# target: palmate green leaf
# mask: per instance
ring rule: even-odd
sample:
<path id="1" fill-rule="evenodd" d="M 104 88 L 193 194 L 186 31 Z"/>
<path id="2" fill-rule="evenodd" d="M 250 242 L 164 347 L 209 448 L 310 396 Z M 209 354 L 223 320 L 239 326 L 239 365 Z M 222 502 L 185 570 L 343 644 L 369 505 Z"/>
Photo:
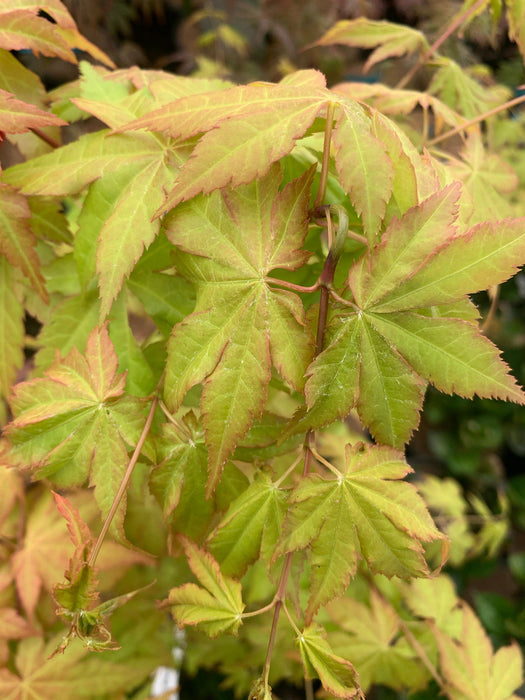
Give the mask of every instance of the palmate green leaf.
<path id="1" fill-rule="evenodd" d="M 505 89 L 497 91 L 489 89 L 470 76 L 468 72 L 452 59 L 441 56 L 435 60 L 440 67 L 435 74 L 428 89 L 429 93 L 438 95 L 443 102 L 469 119 L 486 112 L 505 101 L 508 93 Z"/>
<path id="2" fill-rule="evenodd" d="M 137 687 L 155 667 L 155 659 L 144 656 L 120 663 L 117 655 L 108 660 L 89 654 L 78 640 L 73 641 L 66 653 L 49 658 L 59 643 L 61 635 L 57 635 L 46 642 L 40 637 L 32 637 L 21 642 L 17 649 L 13 666 L 10 670 L 4 667 L 0 669 L 0 694 L 3 700 L 76 700 L 83 697 L 95 697 L 111 693 L 115 697 Z"/>
<path id="3" fill-rule="evenodd" d="M 518 179 L 516 173 L 511 166 L 495 153 L 487 152 L 483 145 L 481 133 L 474 133 L 469 136 L 461 153 L 461 160 L 450 159 L 449 171 L 464 182 L 466 191 L 472 199 L 471 210 L 468 220 L 470 226 L 491 219 L 501 218 L 512 215 L 513 211 L 508 195 L 516 190 L 518 186 Z"/>
<path id="4" fill-rule="evenodd" d="M 518 700 L 518 696 L 513 694 L 523 683 L 523 660 L 519 647 L 515 644 L 500 648 L 495 654 L 489 639 L 479 620 L 469 606 L 463 604 L 463 615 L 461 635 L 457 642 L 435 626 L 433 630 L 439 647 L 442 673 L 446 684 L 447 695 L 453 700 Z"/>
<path id="5" fill-rule="evenodd" d="M 208 193 L 227 185 L 235 186 L 247 183 L 266 174 L 273 163 L 291 151 L 297 139 L 303 136 L 321 110 L 332 98 L 325 88 L 318 87 L 318 72 L 310 71 L 315 77 L 316 87 L 311 87 L 309 80 L 304 87 L 261 83 L 239 86 L 206 94 L 191 95 L 178 100 L 127 125 L 126 129 L 152 129 L 183 140 L 204 133 L 192 156 L 181 170 L 174 187 L 157 213 L 162 214 L 181 202 L 188 200 L 200 193 Z"/>
<path id="6" fill-rule="evenodd" d="M 214 499 L 206 498 L 205 490 L 207 466 L 207 454 L 202 435 L 195 434 L 188 425 L 192 419 L 188 416 L 183 421 L 183 430 L 187 430 L 191 436 L 181 435 L 181 430 L 170 424 L 164 424 L 161 438 L 158 443 L 159 463 L 151 472 L 150 481 L 150 490 L 161 506 L 164 518 L 174 530 L 194 539 L 200 539 L 206 532 L 215 511 Z"/>
<path id="7" fill-rule="evenodd" d="M 402 690 L 410 686 L 411 690 L 424 687 L 429 682 L 429 674 L 422 664 L 416 652 L 401 633 L 401 621 L 399 615 L 391 604 L 371 588 L 369 604 L 365 604 L 346 596 L 327 605 L 327 611 L 331 619 L 344 633 L 336 632 L 330 641 L 340 655 L 350 659 L 356 668 L 363 690 L 367 691 L 372 684 L 379 684 Z M 415 579 L 425 581 L 429 579 Z"/>
<path id="8" fill-rule="evenodd" d="M 79 232 L 75 244 L 75 255 L 82 284 L 86 285 L 96 271 L 99 276 L 101 321 L 107 316 L 113 302 L 143 251 L 159 233 L 160 221 L 152 221 L 153 214 L 163 199 L 163 189 L 174 179 L 173 168 L 164 163 L 165 157 L 176 163 L 183 163 L 188 147 L 171 144 L 162 137 L 146 134 L 112 134 L 102 130 L 96 133 L 83 136 L 74 143 L 6 171 L 4 175 L 7 181 L 20 187 L 24 193 L 56 195 L 75 194 L 92 182 L 79 219 Z"/>
<path id="9" fill-rule="evenodd" d="M 414 486 L 400 480 L 412 471 L 398 452 L 388 447 L 359 445 L 346 447 L 346 472 L 338 478 L 325 479 L 318 475 L 311 475 L 294 488 L 289 498 L 290 507 L 283 525 L 283 535 L 274 555 L 311 546 L 311 574 L 310 597 L 305 615 L 308 623 L 320 606 L 343 593 L 351 577 L 355 574 L 359 557 L 365 558 L 371 571 L 399 577 L 427 576 L 429 572 L 423 553 L 422 543 L 444 539 L 435 527 L 423 501 Z"/>
<path id="10" fill-rule="evenodd" d="M 208 539 L 210 550 L 220 563 L 221 569 L 225 574 L 239 577 L 245 573 L 247 566 L 257 559 L 260 552 L 268 566 L 273 554 L 274 548 L 279 536 L 287 504 L 285 493 L 274 485 L 267 474 L 258 471 L 257 477 L 241 495 L 232 502 L 227 512 Z"/>
<path id="11" fill-rule="evenodd" d="M 338 22 L 319 39 L 314 44 L 318 46 L 323 46 L 335 44 L 341 44 L 353 47 L 370 49 L 375 48 L 365 64 L 364 68 L 365 72 L 377 63 L 389 58 L 426 50 L 430 47 L 423 33 L 410 27 L 383 21 L 374 21 L 361 17 L 353 20 L 343 20 Z"/>
<path id="12" fill-rule="evenodd" d="M 36 244 L 36 239 L 29 223 L 31 212 L 26 198 L 10 186 L 0 183 L 0 254 L 6 257 L 13 266 L 20 268 L 42 299 L 47 300 L 47 292 L 45 286 L 45 282 L 40 269 L 40 262 L 35 248 Z"/>
<path id="13" fill-rule="evenodd" d="M 172 589 L 169 594 L 169 603 L 173 605 L 172 612 L 178 625 L 197 625 L 211 637 L 216 637 L 219 633 L 228 631 L 235 634 L 242 621 L 243 604 L 240 583 L 222 574 L 217 563 L 210 554 L 194 545 L 190 540 L 184 537 L 179 537 L 184 547 L 190 568 L 203 587 L 191 583 Z"/>
<path id="14" fill-rule="evenodd" d="M 338 698 L 357 698 L 364 700 L 364 696 L 360 688 L 358 674 L 351 663 L 335 654 L 326 639 L 326 633 L 319 625 L 313 624 L 303 630 L 297 639 L 305 671 L 306 677 L 310 679 L 318 678 L 322 681 L 323 688 Z"/>
<path id="15" fill-rule="evenodd" d="M 430 381 L 440 390 L 468 397 L 476 395 L 525 403 L 525 395 L 510 375 L 495 346 L 480 333 L 466 295 L 507 280 L 525 259 L 525 223 L 522 219 L 482 223 L 459 235 L 456 230 L 458 187 L 457 182 L 437 192 L 390 223 L 371 258 L 363 257 L 351 267 L 348 280 L 355 302 L 355 309 L 337 314 L 329 332 L 327 348 L 312 362 L 306 387 L 307 409 L 298 413 L 289 431 L 319 426 L 344 416 L 354 407 L 377 440 L 400 447 L 407 441 L 418 422 L 425 382 Z"/>
<path id="16" fill-rule="evenodd" d="M 89 477 L 91 485 L 95 487 L 94 496 L 103 516 L 107 515 L 119 486 L 128 460 L 128 449 L 138 440 L 144 419 L 144 407 L 136 398 L 124 395 L 125 375 L 117 373 L 118 360 L 106 328 L 93 330 L 88 339 L 84 357 L 74 347 L 65 359 L 56 360 L 43 377 L 17 385 L 12 398 L 13 419 L 5 430 L 10 444 L 7 457 L 10 464 L 31 469 L 36 478 L 48 478 L 59 486 L 81 485 Z M 121 505 L 112 526 L 114 533 L 121 538 L 125 504 Z"/>
<path id="17" fill-rule="evenodd" d="M 166 221 L 166 234 L 173 243 L 192 255 L 180 253 L 176 259 L 178 270 L 197 285 L 197 302 L 195 311 L 175 327 L 169 343 L 165 385 L 166 399 L 171 410 L 176 412 L 189 388 L 205 380 L 201 403 L 209 461 L 208 492 L 212 491 L 230 454 L 256 418 L 262 414 L 272 363 L 278 367 L 284 379 L 297 388 L 302 386 L 304 372 L 311 356 L 313 342 L 309 331 L 305 328 L 302 302 L 296 294 L 271 287 L 269 273 L 276 267 L 294 269 L 300 265 L 308 254 L 301 249 L 307 229 L 307 212 L 312 174 L 309 170 L 279 192 L 280 170 L 276 165 L 264 178 L 250 185 L 198 198 L 176 208 Z"/>

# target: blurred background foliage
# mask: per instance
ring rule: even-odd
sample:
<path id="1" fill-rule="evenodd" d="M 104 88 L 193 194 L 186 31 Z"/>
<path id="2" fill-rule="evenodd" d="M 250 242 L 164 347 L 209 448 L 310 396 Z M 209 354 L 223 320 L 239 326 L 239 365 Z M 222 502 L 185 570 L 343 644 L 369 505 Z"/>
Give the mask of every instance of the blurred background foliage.
<path id="1" fill-rule="evenodd" d="M 427 2 L 416 0 L 218 0 L 64 0 L 83 34 L 108 53 L 119 67 L 132 65 L 203 77 L 219 76 L 238 82 L 257 80 L 276 81 L 298 68 L 316 67 L 326 74 L 329 85 L 348 79 L 395 85 L 407 71 L 413 59 L 402 57 L 385 61 L 364 76 L 363 66 L 369 51 L 339 46 L 306 48 L 338 20 L 365 17 L 407 24 L 424 32 L 430 42 L 437 38 L 464 4 L 458 0 Z M 459 594 L 473 605 L 496 647 L 515 639 L 525 648 L 525 408 L 497 401 L 460 399 L 428 390 L 421 426 L 409 447 L 408 460 L 440 527 L 449 534 L 453 545 L 447 571 L 455 580 Z M 508 40 L 504 16 L 496 23 L 488 11 L 477 17 L 462 32 L 453 34 L 439 50 L 468 69 L 483 88 L 505 85 L 509 95 L 519 94 L 525 78 L 523 61 L 515 44 Z M 525 273 L 519 274 L 491 295 L 481 294 L 474 298 L 485 321 L 486 334 L 499 346 L 518 381 L 525 385 Z M 521 186 L 525 186 L 525 122 L 518 108 L 486 134 L 492 148 L 514 168 Z M 233 697 L 228 689 L 219 695 L 216 687 L 223 677 L 200 670 L 194 682 L 182 681 L 182 698 Z M 76 77 L 75 68 L 57 59 L 39 59 L 31 66 L 50 88 Z M 371 700 L 426 700 L 439 697 L 437 686 L 411 695 L 377 686 L 366 696 Z M 427 90 L 431 75 L 422 69 L 414 80 L 414 88 Z M 280 697 L 295 698 L 293 688 L 274 688 Z M 222 670 L 231 676 L 233 669 Z"/>

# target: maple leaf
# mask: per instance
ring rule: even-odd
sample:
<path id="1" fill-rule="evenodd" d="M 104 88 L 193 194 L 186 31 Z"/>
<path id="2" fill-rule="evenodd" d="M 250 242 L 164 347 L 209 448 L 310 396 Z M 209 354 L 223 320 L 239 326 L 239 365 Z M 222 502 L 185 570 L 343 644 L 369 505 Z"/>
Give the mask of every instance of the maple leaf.
<path id="1" fill-rule="evenodd" d="M 0 47 L 11 50 L 30 49 L 37 55 L 41 53 L 45 56 L 56 56 L 73 63 L 77 62 L 72 49 L 76 48 L 88 52 L 97 60 L 110 66 L 114 65 L 110 58 L 101 50 L 80 34 L 73 19 L 66 8 L 60 0 L 45 0 L 41 2 L 30 0 L 15 0 L 5 4 L 0 9 Z M 41 10 L 54 20 L 50 22 L 46 17 L 38 15 Z"/>
<path id="2" fill-rule="evenodd" d="M 184 548 L 190 568 L 204 588 L 192 583 L 185 584 L 177 588 L 171 589 L 168 600 L 173 607 L 172 612 L 178 625 L 199 625 L 209 636 L 214 637 L 222 632 L 229 631 L 235 633 L 242 621 L 242 613 L 244 609 L 241 592 L 241 584 L 233 579 L 222 574 L 218 564 L 209 553 L 197 547 L 187 538 L 178 536 Z"/>
<path id="3" fill-rule="evenodd" d="M 407 687 L 414 689 L 424 687 L 428 681 L 428 673 L 421 664 L 416 653 L 411 647 L 402 633 L 400 618 L 394 607 L 372 588 L 368 605 L 346 597 L 328 604 L 327 611 L 330 617 L 343 631 L 334 633 L 329 640 L 339 654 L 351 659 L 358 672 L 362 690 L 367 690 L 373 682 L 400 690 Z"/>
<path id="4" fill-rule="evenodd" d="M 35 249 L 36 239 L 29 223 L 31 212 L 26 198 L 16 191 L 13 187 L 0 183 L 0 254 L 6 257 L 13 266 L 19 267 L 35 289 L 44 300 L 48 299 L 44 279 L 41 272 L 39 259 Z"/>
<path id="5" fill-rule="evenodd" d="M 207 459 L 206 448 L 202 437 L 189 429 L 190 435 L 181 435 L 179 430 L 172 424 L 164 424 L 162 434 L 157 446 L 159 457 L 159 465 L 151 472 L 150 489 L 162 508 L 164 517 L 175 530 L 193 538 L 203 537 L 214 514 L 214 505 L 213 500 L 205 498 L 205 490 Z M 183 430 L 188 430 L 188 424 L 192 421 L 188 416 L 183 421 Z"/>
<path id="6" fill-rule="evenodd" d="M 489 639 L 480 622 L 470 607 L 463 602 L 461 637 L 456 641 L 440 630 L 437 626 L 433 627 L 440 653 L 441 669 L 446 683 L 447 695 L 453 700 L 518 700 L 518 696 L 513 694 L 523 683 L 523 661 L 519 647 L 515 643 L 510 646 L 502 647 L 494 653 Z"/>
<path id="7" fill-rule="evenodd" d="M 469 75 L 469 73 L 453 60 L 441 56 L 434 61 L 440 66 L 434 76 L 428 89 L 429 94 L 438 94 L 441 100 L 467 118 L 471 118 L 484 113 L 504 101 L 507 93 L 489 89 Z"/>
<path id="8" fill-rule="evenodd" d="M 305 619 L 309 622 L 320 606 L 343 592 L 356 571 L 358 559 L 363 555 L 372 571 L 403 578 L 428 575 L 428 568 L 423 555 L 422 542 L 443 541 L 415 487 L 399 480 L 412 471 L 398 452 L 388 447 L 359 445 L 346 447 L 346 472 L 338 478 L 325 479 L 318 475 L 310 475 L 294 488 L 289 498 L 290 507 L 284 521 L 282 538 L 275 551 L 274 558 L 286 552 L 311 546 L 311 561 L 312 565 L 310 594 Z"/>
<path id="9" fill-rule="evenodd" d="M 179 164 L 185 160 L 187 146 L 174 144 L 159 136 L 150 134 L 111 134 L 106 129 L 92 134 L 87 134 L 73 143 L 5 171 L 4 180 L 19 187 L 26 194 L 49 195 L 75 194 L 92 183 L 79 222 L 79 232 L 75 242 L 75 257 L 80 266 L 81 280 L 84 284 L 96 271 L 99 275 L 99 283 L 101 300 L 100 320 L 105 318 L 125 279 L 129 275 L 142 252 L 153 240 L 159 231 L 160 223 L 151 219 L 163 198 L 163 189 L 173 178 L 173 168 L 163 163 L 166 157 Z"/>
<path id="10" fill-rule="evenodd" d="M 430 48 L 424 33 L 410 27 L 383 21 L 375 21 L 362 17 L 353 20 L 343 20 L 338 22 L 325 33 L 314 45 L 321 46 L 336 44 L 341 44 L 349 46 L 369 49 L 377 47 L 375 51 L 368 57 L 364 67 L 366 73 L 372 66 L 388 58 L 400 56 L 418 51 L 422 52 Z"/>
<path id="11" fill-rule="evenodd" d="M 269 477 L 259 471 L 257 477 L 243 493 L 231 503 L 226 513 L 208 539 L 211 552 L 218 558 L 223 573 L 239 577 L 245 573 L 247 566 L 261 555 L 268 566 L 273 555 L 275 545 L 279 537 L 287 503 L 285 493 L 274 485 Z"/>
<path id="12" fill-rule="evenodd" d="M 312 351 L 312 339 L 304 324 L 304 312 L 301 300 L 296 294 L 271 287 L 270 271 L 275 268 L 296 269 L 309 253 L 301 249 L 307 229 L 307 211 L 312 171 L 307 172 L 278 191 L 281 178 L 280 168 L 276 165 L 266 176 L 256 183 L 193 200 L 178 207 L 166 220 L 166 236 L 185 253 L 177 253 L 176 261 L 178 270 L 197 285 L 197 301 L 195 311 L 174 328 L 169 344 L 164 395 L 171 410 L 176 412 L 189 388 L 206 380 L 201 402 L 206 441 L 209 452 L 209 472 L 208 493 L 212 491 L 228 458 L 255 418 L 262 414 L 272 362 L 291 386 L 302 387 L 304 372 Z"/>
<path id="13" fill-rule="evenodd" d="M 481 134 L 472 132 L 467 139 L 464 147 L 461 152 L 461 160 L 450 158 L 450 171 L 464 182 L 466 190 L 472 200 L 471 204 L 467 202 L 463 207 L 466 211 L 464 215 L 469 214 L 468 221 L 470 225 L 487 220 L 509 216 L 513 213 L 513 209 L 505 195 L 516 190 L 518 186 L 518 179 L 516 173 L 508 163 L 495 153 L 488 153 L 483 146 Z"/>
<path id="14" fill-rule="evenodd" d="M 362 421 L 379 441 L 401 447 L 417 425 L 426 381 L 432 382 L 440 391 L 468 396 L 494 397 L 525 404 L 525 395 L 510 375 L 496 348 L 479 330 L 469 309 L 466 295 L 502 282 L 515 273 L 520 262 L 525 259 L 524 219 L 484 222 L 459 235 L 456 229 L 458 187 L 455 183 L 429 197 L 419 205 L 410 209 L 399 219 L 393 218 L 371 258 L 364 256 L 350 268 L 348 280 L 355 302 L 354 310 L 339 313 L 331 326 L 329 346 L 311 363 L 306 390 L 308 412 L 302 411 L 296 416 L 294 429 L 323 425 L 347 414 L 356 407 Z"/>
<path id="15" fill-rule="evenodd" d="M 156 659 L 146 657 L 138 658 L 134 657 L 126 662 L 119 662 L 116 655 L 110 660 L 90 657 L 77 640 L 70 645 L 67 654 L 59 655 L 49 658 L 59 641 L 59 637 L 54 637 L 46 643 L 39 637 L 31 637 L 20 642 L 16 653 L 14 665 L 15 672 L 6 668 L 0 669 L 0 694 L 4 700 L 53 700 L 60 698 L 64 700 L 78 700 L 80 687 L 82 696 L 93 697 L 112 693 L 114 697 L 127 690 L 130 691 L 143 681 L 155 667 Z"/>
<path id="16" fill-rule="evenodd" d="M 297 639 L 300 650 L 306 677 L 310 679 L 319 678 L 325 689 L 337 698 L 357 698 L 364 699 L 359 683 L 359 677 L 353 665 L 348 661 L 334 654 L 326 638 L 326 633 L 319 625 L 313 624 L 303 630 Z"/>
<path id="17" fill-rule="evenodd" d="M 125 130 L 147 128 L 180 139 L 186 139 L 204 133 L 188 161 L 182 168 L 172 189 L 156 215 L 161 215 L 178 204 L 202 193 L 206 194 L 227 185 L 235 186 L 246 184 L 267 174 L 271 165 L 291 151 L 297 139 L 303 136 L 321 110 L 330 102 L 330 93 L 323 87 L 318 87 L 321 81 L 317 71 L 307 71 L 303 84 L 284 84 L 254 83 L 247 86 L 238 86 L 206 94 L 191 95 L 180 99 L 127 125 Z"/>
<path id="18" fill-rule="evenodd" d="M 88 339 L 85 357 L 74 347 L 64 360 L 56 360 L 43 377 L 16 385 L 12 400 L 13 419 L 5 430 L 10 443 L 8 458 L 11 464 L 32 469 L 37 479 L 47 477 L 60 486 L 82 485 L 89 476 L 91 486 L 95 486 L 94 497 L 104 517 L 108 515 L 128 461 L 128 448 L 138 441 L 144 418 L 144 407 L 136 398 L 124 395 L 125 375 L 117 373 L 118 361 L 106 327 L 93 330 Z M 123 537 L 122 525 L 125 509 L 124 503 L 119 509 L 113 530 L 118 537 Z"/>

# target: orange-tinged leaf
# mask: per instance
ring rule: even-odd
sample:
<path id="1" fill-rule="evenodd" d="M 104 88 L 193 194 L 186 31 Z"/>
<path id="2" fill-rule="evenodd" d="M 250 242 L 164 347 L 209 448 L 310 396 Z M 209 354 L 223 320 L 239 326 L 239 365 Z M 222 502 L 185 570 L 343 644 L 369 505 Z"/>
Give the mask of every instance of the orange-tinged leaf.
<path id="1" fill-rule="evenodd" d="M 118 359 L 105 327 L 93 330 L 88 339 L 84 357 L 74 348 L 64 360 L 57 359 L 43 377 L 16 385 L 12 403 L 14 418 L 6 429 L 9 442 L 7 458 L 11 464 L 32 469 L 37 478 L 47 477 L 60 486 L 82 484 L 89 476 L 91 485 L 95 487 L 95 498 L 103 515 L 108 514 L 128 461 L 128 447 L 135 445 L 143 426 L 144 406 L 139 400 L 124 394 L 125 375 L 118 374 Z M 122 537 L 123 503 L 112 526 L 115 535 Z"/>
<path id="2" fill-rule="evenodd" d="M 72 554 L 72 548 L 63 518 L 62 518 L 49 494 L 43 494 L 36 500 L 30 500 L 31 507 L 27 521 L 23 543 L 10 559 L 18 595 L 23 607 L 28 616 L 32 620 L 42 587 L 49 593 L 57 581 L 62 580 L 64 571 Z"/>
<path id="3" fill-rule="evenodd" d="M 76 63 L 75 55 L 66 41 L 57 30 L 57 26 L 46 19 L 36 15 L 38 8 L 33 2 L 33 15 L 24 8 L 17 9 L 16 7 L 0 8 L 0 47 L 11 50 L 31 49 L 36 55 L 41 54 L 45 56 L 56 56 L 72 63 Z"/>
<path id="4" fill-rule="evenodd" d="M 304 134 L 327 101 L 318 98 L 306 100 L 304 105 L 291 103 L 286 110 L 284 106 L 270 104 L 268 108 L 241 118 L 224 120 L 215 128 L 205 134 L 195 148 L 191 157 L 181 170 L 174 187 L 168 194 L 165 203 L 157 210 L 159 215 L 200 193 L 208 193 L 227 185 L 234 187 L 248 183 L 267 174 L 272 164 L 290 152 L 298 138 Z"/>
<path id="5" fill-rule="evenodd" d="M 362 17 L 352 20 L 342 20 L 338 22 L 321 37 L 315 44 L 323 46 L 327 45 L 338 44 L 368 49 L 375 48 L 374 52 L 370 55 L 364 67 L 365 71 L 377 63 L 386 59 L 425 50 L 429 46 L 426 37 L 422 32 L 405 25 L 397 24 L 385 21 L 375 21 Z"/>
<path id="6" fill-rule="evenodd" d="M 41 637 L 33 637 L 21 641 L 17 650 L 13 667 L 15 672 L 4 668 L 0 669 L 0 693 L 2 700 L 78 700 L 80 687 L 87 698 L 108 694 L 116 697 L 135 688 L 144 681 L 155 666 L 155 660 L 147 657 L 135 658 L 129 662 L 119 662 L 118 657 L 113 660 L 102 660 L 89 654 L 76 639 L 70 646 L 66 654 L 50 657 L 60 641 L 60 635 L 54 637 L 46 644 Z"/>
<path id="7" fill-rule="evenodd" d="M 293 385 L 300 384 L 312 347 L 310 335 L 304 324 L 304 312 L 301 301 L 293 294 L 274 291 L 269 274 L 274 267 L 297 268 L 306 257 L 301 248 L 307 229 L 307 210 L 312 172 L 308 171 L 279 192 L 280 169 L 274 166 L 268 175 L 257 182 L 236 189 L 197 198 L 176 208 L 166 221 L 166 233 L 171 242 L 189 253 L 178 253 L 176 261 L 179 272 L 198 285 L 196 310 L 175 326 L 169 343 L 165 393 L 171 409 L 176 411 L 189 388 L 206 380 L 201 402 L 206 441 L 209 451 L 209 492 L 215 487 L 225 463 L 256 417 L 262 414 L 272 363 L 281 369 L 284 377 Z M 292 342 L 300 340 L 302 350 L 289 352 Z M 292 215 L 286 216 L 287 207 Z"/>
<path id="8" fill-rule="evenodd" d="M 28 131 L 32 128 L 39 128 L 51 125 L 65 125 L 68 123 L 52 114 L 40 109 L 31 104 L 27 103 L 15 98 L 12 94 L 4 90 L 0 90 L 0 129 L 7 133 L 22 133 Z"/>
<path id="9" fill-rule="evenodd" d="M 31 49 L 37 56 L 40 52 L 45 56 L 56 56 L 73 63 L 77 62 L 72 49 L 78 49 L 89 53 L 94 59 L 113 67 L 113 62 L 104 52 L 80 34 L 72 17 L 64 4 L 58 0 L 46 0 L 39 2 L 32 0 L 10 0 L 8 3 L 4 2 L 0 9 L 0 45 L 4 48 L 12 50 Z M 52 21 L 40 14 L 42 12 L 51 17 Z"/>
<path id="10" fill-rule="evenodd" d="M 401 633 L 401 620 L 394 607 L 372 587 L 370 591 L 370 600 L 368 604 L 362 603 L 347 596 L 328 604 L 327 611 L 330 617 L 337 626 L 344 631 L 344 635 L 337 635 L 341 640 L 337 647 L 339 653 L 351 659 L 358 672 L 361 685 L 365 691 L 373 684 L 379 684 L 401 690 L 407 687 L 423 687 L 428 681 L 428 673 L 421 663 L 415 651 Z M 415 579 L 419 582 L 428 579 Z"/>
<path id="11" fill-rule="evenodd" d="M 438 627 L 433 628 L 439 647 L 442 671 L 446 684 L 448 696 L 453 700 L 510 700 L 514 691 L 520 687 L 523 681 L 523 659 L 519 648 L 516 644 L 500 648 L 495 654 L 489 639 L 480 622 L 470 607 L 464 604 L 463 611 L 462 629 L 460 639 L 456 641 L 444 633 Z"/>
<path id="12" fill-rule="evenodd" d="M 348 281 L 355 301 L 353 310 L 340 310 L 327 330 L 326 349 L 317 356 L 307 371 L 309 377 L 306 387 L 307 408 L 298 411 L 287 432 L 319 427 L 349 413 L 353 407 L 378 441 L 400 447 L 408 441 L 419 420 L 425 381 L 430 381 L 440 390 L 465 396 L 494 397 L 525 404 L 525 394 L 510 375 L 496 348 L 480 332 L 467 295 L 507 280 L 525 260 L 525 219 L 481 223 L 460 235 L 456 230 L 458 183 L 453 183 L 391 221 L 374 251 L 360 258 L 349 268 Z"/>
<path id="13" fill-rule="evenodd" d="M 9 608 L 0 608 L 0 638 L 8 640 L 21 639 L 30 636 L 36 632 L 29 623 L 13 608 Z"/>

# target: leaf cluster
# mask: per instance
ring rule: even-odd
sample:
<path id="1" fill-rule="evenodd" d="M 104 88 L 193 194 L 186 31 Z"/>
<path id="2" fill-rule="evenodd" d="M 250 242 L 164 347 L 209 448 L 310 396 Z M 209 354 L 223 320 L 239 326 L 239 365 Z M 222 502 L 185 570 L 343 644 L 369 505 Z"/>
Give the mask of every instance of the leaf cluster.
<path id="1" fill-rule="evenodd" d="M 499 90 L 483 92 L 474 78 L 413 28 L 361 19 L 336 25 L 316 43 L 373 49 L 366 67 L 407 54 L 419 55 L 417 66 L 432 62 L 435 72 L 427 91 L 347 84 L 329 88 L 318 70 L 292 71 L 278 83 L 234 84 L 222 79 L 183 77 L 140 68 L 116 69 L 105 55 L 82 36 L 61 1 L 21 2 L 0 7 L 0 130 L 26 157 L 0 173 L 0 390 L 7 418 L 1 444 L 0 555 L 0 687 L 4 697 L 146 697 L 150 672 L 171 654 L 173 623 L 188 630 L 188 665 L 220 666 L 237 692 L 269 700 L 274 684 L 285 677 L 311 685 L 316 678 L 331 697 L 361 698 L 374 683 L 414 693 L 434 682 L 450 699 L 510 700 L 522 681 L 521 653 L 515 643 L 495 651 L 472 610 L 459 597 L 442 567 L 486 551 L 494 556 L 508 532 L 506 501 L 498 519 L 478 496 L 470 501 L 483 527 L 470 528 L 467 503 L 454 482 L 415 477 L 403 451 L 418 426 L 428 384 L 445 393 L 525 404 L 525 394 L 483 329 L 470 295 L 503 284 L 525 263 L 525 214 L 520 196 L 508 197 L 520 181 L 477 124 L 485 119 L 495 134 L 506 105 Z M 81 61 L 78 78 L 50 92 L 10 51 L 22 49 L 76 63 L 75 49 L 81 49 L 102 66 Z M 26 311 L 41 322 L 33 371 L 17 383 L 24 356 Z M 105 126 L 61 146 L 60 127 L 93 117 Z M 524 12 L 509 4 L 509 34 L 522 47 L 516 21 Z M 406 118 L 419 109 L 426 125 L 416 137 Z M 461 152 L 449 153 L 436 145 L 459 133 Z M 87 651 L 105 651 L 99 670 Z M 476 10 L 467 2 L 459 19 L 466 22 Z"/>

